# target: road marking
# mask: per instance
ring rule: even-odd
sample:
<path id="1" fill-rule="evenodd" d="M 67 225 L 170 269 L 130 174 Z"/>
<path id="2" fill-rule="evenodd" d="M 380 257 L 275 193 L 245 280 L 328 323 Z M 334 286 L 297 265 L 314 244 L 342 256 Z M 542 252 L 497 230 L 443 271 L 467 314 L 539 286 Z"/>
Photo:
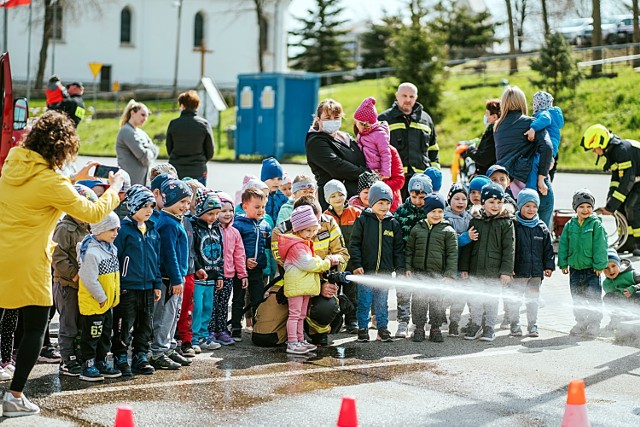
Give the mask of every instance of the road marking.
<path id="1" fill-rule="evenodd" d="M 287 377 L 311 374 L 351 371 L 412 364 L 425 364 L 443 361 L 488 357 L 511 354 L 521 352 L 522 348 L 518 347 L 513 349 L 494 351 L 486 351 L 479 353 L 439 357 L 424 359 L 414 359 L 422 355 L 410 355 L 382 362 L 330 367 L 322 367 L 307 369 L 298 369 L 291 371 L 250 375 L 242 375 L 226 377 L 208 378 L 174 381 L 168 381 L 144 384 L 115 386 L 96 389 L 71 390 L 54 393 L 47 397 L 61 397 L 126 391 L 139 390 L 190 385 L 198 385 L 214 383 L 231 382 L 260 379 L 271 379 L 276 375 L 280 377 Z"/>

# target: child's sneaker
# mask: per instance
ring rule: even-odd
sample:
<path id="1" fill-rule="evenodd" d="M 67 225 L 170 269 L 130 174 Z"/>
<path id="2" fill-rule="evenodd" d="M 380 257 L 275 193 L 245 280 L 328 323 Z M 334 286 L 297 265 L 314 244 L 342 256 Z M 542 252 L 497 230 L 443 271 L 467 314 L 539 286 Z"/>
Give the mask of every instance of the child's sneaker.
<path id="1" fill-rule="evenodd" d="M 585 334 L 590 337 L 598 337 L 600 332 L 600 323 L 598 322 L 591 322 L 593 323 L 589 323 L 586 327 Z"/>
<path id="2" fill-rule="evenodd" d="M 233 329 L 231 332 L 231 338 L 233 338 L 235 342 L 241 342 L 242 340 L 242 330 L 240 329 Z"/>
<path id="3" fill-rule="evenodd" d="M 82 366 L 79 362 L 75 356 L 70 356 L 69 360 L 65 361 L 60 361 L 59 372 L 62 375 L 77 377 L 81 375 L 82 371 Z"/>
<path id="4" fill-rule="evenodd" d="M 436 342 L 440 343 L 444 341 L 442 333 L 440 329 L 438 328 L 432 328 L 430 331 L 429 340 L 432 342 Z"/>
<path id="5" fill-rule="evenodd" d="M 79 377 L 80 380 L 92 382 L 102 381 L 105 379 L 96 365 L 95 359 L 90 359 L 85 361 L 82 368 L 82 371 Z"/>
<path id="6" fill-rule="evenodd" d="M 377 335 L 376 340 L 378 340 L 384 342 L 391 342 L 392 338 L 391 334 L 389 330 L 385 328 L 381 329 L 379 329 Z"/>
<path id="7" fill-rule="evenodd" d="M 45 363 L 59 363 L 61 360 L 60 352 L 56 348 L 52 346 L 42 348 L 38 358 L 38 362 Z"/>
<path id="8" fill-rule="evenodd" d="M 505 315 L 499 327 L 500 330 L 506 330 L 510 328 L 510 322 L 505 313 Z"/>
<path id="9" fill-rule="evenodd" d="M 202 350 L 200 346 L 200 344 L 195 344 L 192 346 L 196 355 L 199 354 L 201 354 Z"/>
<path id="10" fill-rule="evenodd" d="M 215 338 L 214 341 L 219 344 L 224 346 L 233 345 L 235 344 L 235 341 L 226 331 L 222 331 L 224 332 L 217 333 Z"/>
<path id="11" fill-rule="evenodd" d="M 0 381 L 7 381 L 12 379 L 13 377 L 13 375 L 1 367 L 0 368 Z"/>
<path id="12" fill-rule="evenodd" d="M 299 342 L 289 342 L 288 344 L 287 342 L 287 347 L 286 352 L 290 354 L 305 354 L 309 352 L 311 350 L 307 350 L 304 346 L 301 346 Z"/>
<path id="13" fill-rule="evenodd" d="M 584 334 L 586 330 L 586 326 L 584 323 L 578 322 L 577 324 L 572 327 L 569 333 L 574 336 L 579 335 L 577 336 Z"/>
<path id="14" fill-rule="evenodd" d="M 539 337 L 539 333 L 538 330 L 537 325 L 533 324 L 528 326 L 528 336 L 531 337 Z"/>
<path id="15" fill-rule="evenodd" d="M 405 322 L 399 322 L 398 325 L 397 331 L 395 335 L 396 338 L 406 338 L 408 333 L 408 324 Z"/>
<path id="16" fill-rule="evenodd" d="M 0 365 L 4 370 L 5 370 L 13 375 L 15 372 L 15 362 L 12 360 L 8 361 L 1 364 Z"/>
<path id="17" fill-rule="evenodd" d="M 481 335 L 482 329 L 479 325 L 473 323 L 467 327 L 467 331 L 464 338 L 466 340 L 474 340 L 478 338 Z"/>
<path id="18" fill-rule="evenodd" d="M 116 367 L 122 374 L 122 376 L 129 377 L 127 376 L 132 376 L 132 370 L 130 364 L 129 366 L 128 358 L 126 353 L 122 354 L 119 354 L 114 357 L 114 362 Z"/>
<path id="19" fill-rule="evenodd" d="M 455 337 L 459 336 L 460 332 L 459 329 L 459 325 L 457 322 L 453 321 L 449 323 L 449 331 L 448 335 L 454 337 Z"/>
<path id="20" fill-rule="evenodd" d="M 210 333 L 209 337 L 204 341 L 201 344 L 201 349 L 205 351 L 214 350 L 221 348 L 221 344 L 216 341 L 217 337 L 218 336 L 214 333 Z"/>
<path id="21" fill-rule="evenodd" d="M 155 369 L 149 362 L 146 352 L 139 352 L 134 355 L 132 360 L 131 369 L 133 374 L 150 375 L 155 373 Z"/>
<path id="22" fill-rule="evenodd" d="M 422 328 L 416 328 L 413 333 L 412 340 L 414 342 L 422 342 L 425 340 L 426 336 L 425 330 Z"/>
<path id="23" fill-rule="evenodd" d="M 17 417 L 35 415 L 40 414 L 40 408 L 28 400 L 24 395 L 20 398 L 16 398 L 8 391 L 6 391 L 0 407 L 0 414 L 6 417 Z"/>
<path id="24" fill-rule="evenodd" d="M 494 328 L 489 326 L 484 326 L 482 335 L 480 338 L 481 341 L 487 341 L 491 342 L 495 339 L 495 335 Z"/>
<path id="25" fill-rule="evenodd" d="M 161 356 L 157 357 L 152 357 L 150 363 L 156 370 L 176 370 L 180 369 L 181 365 L 180 363 L 177 363 L 170 359 L 166 354 L 162 354 Z"/>
<path id="26" fill-rule="evenodd" d="M 175 351 L 169 351 L 171 352 L 167 355 L 169 359 L 181 365 L 182 366 L 188 366 L 192 364 L 191 360 L 184 357 L 174 350 Z"/>
<path id="27" fill-rule="evenodd" d="M 181 349 L 182 356 L 187 357 L 195 357 L 196 355 L 195 351 L 192 346 L 191 342 L 187 342 L 182 344 Z"/>
<path id="28" fill-rule="evenodd" d="M 357 341 L 360 342 L 369 342 L 369 334 L 368 329 L 364 328 L 360 328 L 358 331 L 358 336 Z"/>
<path id="29" fill-rule="evenodd" d="M 522 330 L 519 324 L 513 323 L 510 326 L 510 336 L 522 336 L 523 334 Z"/>
<path id="30" fill-rule="evenodd" d="M 101 375 L 106 378 L 117 378 L 122 376 L 122 372 L 115 367 L 111 367 L 104 361 L 97 361 L 95 364 Z"/>
<path id="31" fill-rule="evenodd" d="M 302 341 L 298 342 L 299 345 L 310 351 L 313 351 L 317 349 L 319 347 L 315 345 L 310 343 L 305 340 Z"/>

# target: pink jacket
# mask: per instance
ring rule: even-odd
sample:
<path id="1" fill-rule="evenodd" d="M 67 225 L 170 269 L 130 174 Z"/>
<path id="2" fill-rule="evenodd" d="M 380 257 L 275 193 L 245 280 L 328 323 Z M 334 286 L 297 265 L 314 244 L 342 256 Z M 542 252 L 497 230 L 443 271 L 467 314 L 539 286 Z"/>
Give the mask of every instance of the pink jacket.
<path id="1" fill-rule="evenodd" d="M 390 140 L 390 132 L 387 122 L 379 122 L 370 128 L 366 135 L 359 131 L 356 139 L 359 146 L 365 156 L 367 168 L 378 172 L 383 176 L 391 177 L 391 163 Z"/>
<path id="2" fill-rule="evenodd" d="M 248 277 L 246 269 L 246 258 L 244 246 L 239 232 L 236 228 L 232 226 L 233 222 L 231 222 L 226 228 L 221 226 L 223 237 L 223 248 L 224 270 L 224 278 L 232 278 L 236 276 L 241 279 Z"/>

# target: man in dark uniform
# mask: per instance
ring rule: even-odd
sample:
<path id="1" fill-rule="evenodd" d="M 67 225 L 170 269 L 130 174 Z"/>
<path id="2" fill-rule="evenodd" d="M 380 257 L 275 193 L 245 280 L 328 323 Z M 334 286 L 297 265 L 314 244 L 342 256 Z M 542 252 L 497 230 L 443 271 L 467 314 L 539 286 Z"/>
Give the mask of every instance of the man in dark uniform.
<path id="1" fill-rule="evenodd" d="M 407 190 L 408 182 L 415 173 L 421 173 L 429 167 L 439 168 L 439 149 L 436 138 L 435 127 L 431 117 L 424 110 L 423 106 L 417 102 L 418 94 L 417 88 L 414 84 L 405 82 L 400 85 L 396 93 L 396 100 L 391 108 L 381 113 L 377 118 L 381 121 L 385 121 L 389 124 L 391 144 L 398 150 L 404 167 L 405 177 L 405 184 L 402 190 L 402 200 L 410 196 Z"/>
<path id="2" fill-rule="evenodd" d="M 69 98 L 62 101 L 57 109 L 67 114 L 73 121 L 76 128 L 83 118 L 86 112 L 85 105 L 82 97 L 84 90 L 83 84 L 80 82 L 72 82 L 67 87 Z"/>

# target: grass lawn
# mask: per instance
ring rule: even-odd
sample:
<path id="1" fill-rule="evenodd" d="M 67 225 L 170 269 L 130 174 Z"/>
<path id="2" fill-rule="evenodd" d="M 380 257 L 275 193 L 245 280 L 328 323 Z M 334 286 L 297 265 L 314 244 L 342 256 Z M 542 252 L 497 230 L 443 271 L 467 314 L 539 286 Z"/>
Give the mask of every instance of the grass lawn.
<path id="1" fill-rule="evenodd" d="M 563 93 L 556 97 L 555 104 L 563 109 L 566 123 L 562 133 L 562 141 L 560 151 L 560 165 L 562 169 L 600 169 L 595 167 L 595 155 L 583 151 L 579 144 L 582 133 L 590 124 L 603 123 L 623 138 L 640 139 L 637 135 L 640 125 L 640 98 L 635 96 L 635 90 L 640 84 L 640 74 L 634 72 L 630 66 L 620 65 L 610 70 L 618 72 L 618 77 L 583 80 L 574 94 Z M 442 164 L 450 164 L 456 142 L 480 137 L 484 129 L 482 122 L 485 100 L 501 96 L 504 87 L 499 85 L 503 81 L 520 86 L 527 95 L 529 103 L 536 89 L 529 80 L 536 75 L 530 71 L 523 71 L 512 76 L 499 72 L 488 73 L 483 76 L 451 73 L 445 82 L 441 103 L 444 119 L 436 125 Z M 334 98 L 343 104 L 346 116 L 341 129 L 352 132 L 353 123 L 352 114 L 363 99 L 371 95 L 378 99 L 378 111 L 384 110 L 388 104 L 388 94 L 393 92 L 398 82 L 393 78 L 383 78 L 379 80 L 369 80 L 331 85 L 320 88 L 319 99 Z M 115 156 L 115 140 L 118 130 L 118 118 L 83 120 L 78 130 L 82 141 L 81 154 Z M 153 112 L 143 129 L 161 146 L 161 155 L 166 156 L 163 137 L 170 120 L 178 116 L 174 103 L 169 101 L 152 101 L 148 103 Z M 235 110 L 233 107 L 221 114 L 221 134 L 214 128 L 214 138 L 216 142 L 216 159 L 233 159 L 234 153 L 228 146 L 225 128 L 235 124 Z M 115 110 L 114 101 L 98 101 L 97 110 Z M 461 86 L 485 82 L 486 86 L 462 91 Z M 88 106 L 92 105 L 90 93 L 85 100 Z M 428 100 L 420 100 L 428 111 L 429 107 Z M 304 160 L 304 156 L 295 156 L 293 160 Z M 39 106 L 37 99 L 31 106 Z M 119 103 L 119 109 L 125 104 Z"/>

